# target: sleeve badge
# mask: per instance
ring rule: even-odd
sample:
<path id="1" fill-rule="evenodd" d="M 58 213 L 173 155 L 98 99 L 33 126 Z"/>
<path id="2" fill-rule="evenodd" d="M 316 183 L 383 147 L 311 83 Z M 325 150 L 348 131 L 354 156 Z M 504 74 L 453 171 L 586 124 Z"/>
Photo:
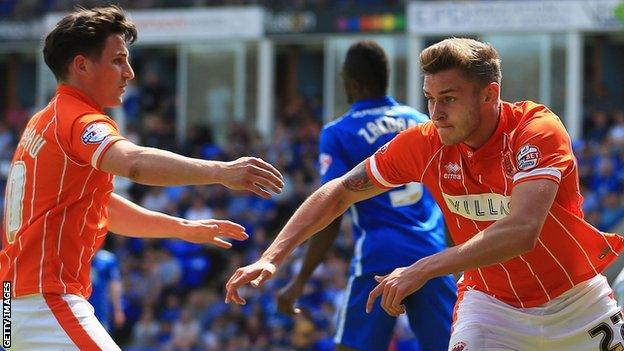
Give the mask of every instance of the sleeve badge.
<path id="1" fill-rule="evenodd" d="M 87 126 L 84 130 L 81 136 L 82 141 L 85 145 L 90 144 L 99 144 L 109 136 L 112 132 L 108 124 L 104 123 L 92 123 Z"/>
<path id="2" fill-rule="evenodd" d="M 534 168 L 538 165 L 541 158 L 541 154 L 539 149 L 536 145 L 526 144 L 519 148 L 519 150 L 516 155 L 517 169 L 521 171 L 526 171 Z"/>

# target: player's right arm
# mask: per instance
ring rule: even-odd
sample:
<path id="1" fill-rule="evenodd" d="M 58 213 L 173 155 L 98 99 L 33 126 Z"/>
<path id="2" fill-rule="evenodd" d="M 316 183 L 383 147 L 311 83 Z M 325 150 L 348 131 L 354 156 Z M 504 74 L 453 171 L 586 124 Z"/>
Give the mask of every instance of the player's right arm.
<path id="1" fill-rule="evenodd" d="M 298 246 L 314 234 L 326 227 L 345 212 L 352 204 L 378 195 L 387 190 L 379 187 L 372 182 L 367 173 L 365 163 L 364 161 L 343 176 L 328 182 L 308 197 L 291 218 L 273 242 L 257 262 L 238 269 L 231 277 L 226 285 L 226 302 L 234 301 L 239 304 L 244 304 L 245 300 L 239 295 L 237 289 L 245 284 L 250 283 L 256 287 L 272 276 L 276 270 L 288 255 Z"/>
<path id="2" fill-rule="evenodd" d="M 188 185 L 221 184 L 229 188 L 237 190 L 247 190 L 265 198 L 270 198 L 269 190 L 279 194 L 284 186 L 282 174 L 272 166 L 259 158 L 245 157 L 229 162 L 210 161 L 186 157 L 167 151 L 149 147 L 140 146 L 124 139 L 114 143 L 104 154 L 99 168 L 103 171 L 128 178 L 133 181 L 141 184 L 166 186 L 171 185 Z"/>

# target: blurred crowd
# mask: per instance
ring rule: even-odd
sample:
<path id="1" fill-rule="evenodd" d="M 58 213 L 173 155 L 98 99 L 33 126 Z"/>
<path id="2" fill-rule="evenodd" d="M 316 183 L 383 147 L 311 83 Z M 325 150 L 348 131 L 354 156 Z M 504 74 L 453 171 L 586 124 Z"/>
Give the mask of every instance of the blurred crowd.
<path id="1" fill-rule="evenodd" d="M 621 192 L 624 188 L 624 110 L 618 109 L 609 112 L 591 108 L 587 116 L 583 139 L 573 142 L 573 146 L 578 163 L 581 191 L 584 197 L 583 207 L 587 220 L 598 228 L 604 231 L 614 230 L 624 217 L 624 197 Z"/>

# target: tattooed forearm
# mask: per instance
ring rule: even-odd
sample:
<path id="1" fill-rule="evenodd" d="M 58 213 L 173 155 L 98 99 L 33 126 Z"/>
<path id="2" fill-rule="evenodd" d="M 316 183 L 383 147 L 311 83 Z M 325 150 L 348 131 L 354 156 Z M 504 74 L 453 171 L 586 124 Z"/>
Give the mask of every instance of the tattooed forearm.
<path id="1" fill-rule="evenodd" d="M 372 183 L 367 174 L 364 161 L 350 171 L 346 176 L 343 182 L 343 186 L 348 189 L 355 192 L 368 190 L 374 187 L 374 183 Z"/>

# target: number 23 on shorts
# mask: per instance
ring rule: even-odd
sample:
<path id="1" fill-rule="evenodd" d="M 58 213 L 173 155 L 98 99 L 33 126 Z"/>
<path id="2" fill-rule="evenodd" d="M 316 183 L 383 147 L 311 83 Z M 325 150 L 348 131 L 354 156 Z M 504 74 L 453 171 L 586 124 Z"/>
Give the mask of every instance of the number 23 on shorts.
<path id="1" fill-rule="evenodd" d="M 599 348 L 600 351 L 624 351 L 624 345 L 620 342 L 613 344 L 614 333 L 618 333 L 624 340 L 624 325 L 622 322 L 622 314 L 623 313 L 619 312 L 613 315 L 609 318 L 612 324 L 602 322 L 589 330 L 588 331 L 589 335 L 593 338 L 601 337 Z M 619 323 L 619 330 L 613 330 L 617 328 Z"/>

